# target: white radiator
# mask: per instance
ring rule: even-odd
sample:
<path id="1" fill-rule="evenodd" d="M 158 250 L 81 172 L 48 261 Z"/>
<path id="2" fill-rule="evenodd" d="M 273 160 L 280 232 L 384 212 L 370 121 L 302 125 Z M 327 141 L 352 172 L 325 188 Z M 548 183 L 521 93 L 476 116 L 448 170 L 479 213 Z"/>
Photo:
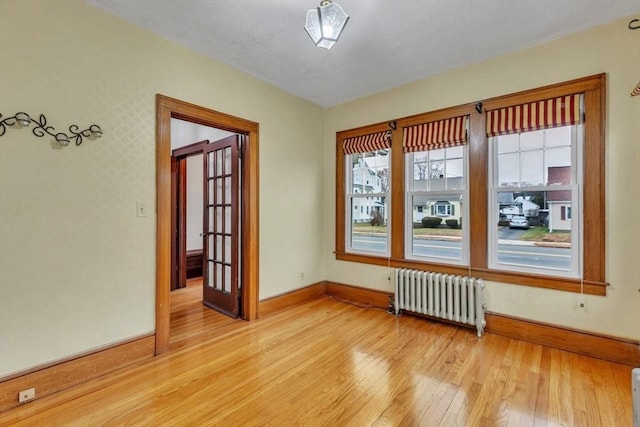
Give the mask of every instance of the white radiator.
<path id="1" fill-rule="evenodd" d="M 484 284 L 481 279 L 408 269 L 395 269 L 395 284 L 394 307 L 397 316 L 402 310 L 440 318 L 455 322 L 476 326 L 478 338 L 481 336 L 485 325 L 483 292 Z"/>
<path id="2" fill-rule="evenodd" d="M 640 427 L 640 368 L 633 368 L 632 371 L 632 395 L 633 407 L 634 427 Z"/>

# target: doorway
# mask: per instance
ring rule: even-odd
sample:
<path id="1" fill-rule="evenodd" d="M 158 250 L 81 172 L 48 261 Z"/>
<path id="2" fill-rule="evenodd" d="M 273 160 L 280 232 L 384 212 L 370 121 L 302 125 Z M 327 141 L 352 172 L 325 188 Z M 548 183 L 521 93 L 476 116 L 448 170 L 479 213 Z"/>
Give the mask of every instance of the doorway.
<path id="1" fill-rule="evenodd" d="M 171 160 L 172 176 L 172 264 L 171 291 L 187 287 L 187 279 L 201 277 L 202 290 L 201 303 L 233 318 L 240 317 L 241 298 L 239 274 L 242 262 L 240 214 L 242 206 L 241 182 L 240 178 L 242 167 L 240 159 L 245 136 L 191 123 L 173 118 L 171 122 L 172 154 Z M 225 136 L 212 142 L 208 139 L 185 145 L 194 139 L 205 137 L 215 139 Z"/>
<path id="2" fill-rule="evenodd" d="M 157 149 L 156 153 L 157 177 L 157 242 L 156 265 L 156 354 L 165 353 L 169 348 L 171 267 L 172 263 L 171 250 L 172 229 L 171 210 L 171 119 L 174 118 L 205 126 L 221 129 L 234 133 L 244 135 L 244 143 L 239 147 L 237 155 L 242 158 L 243 167 L 238 172 L 238 186 L 241 197 L 237 225 L 243 230 L 237 244 L 242 261 L 238 268 L 237 276 L 242 285 L 240 289 L 240 304 L 237 312 L 244 320 L 255 320 L 258 316 L 258 176 L 258 124 L 253 122 L 161 95 L 156 96 L 157 117 Z M 218 258 L 218 268 L 223 272 L 229 259 Z M 227 237 L 224 229 L 219 235 Z M 216 274 L 216 267 L 212 267 L 212 271 Z"/>

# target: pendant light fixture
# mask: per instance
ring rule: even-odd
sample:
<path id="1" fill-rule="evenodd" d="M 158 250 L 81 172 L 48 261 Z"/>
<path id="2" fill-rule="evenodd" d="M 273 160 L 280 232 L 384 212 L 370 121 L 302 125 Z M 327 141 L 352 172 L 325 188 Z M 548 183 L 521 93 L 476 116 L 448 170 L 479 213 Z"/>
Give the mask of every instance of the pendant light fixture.
<path id="1" fill-rule="evenodd" d="M 349 17 L 339 5 L 329 0 L 322 0 L 317 8 L 309 10 L 306 17 L 306 23 L 304 28 L 313 41 L 316 46 L 329 49 L 336 43 L 348 21 Z"/>

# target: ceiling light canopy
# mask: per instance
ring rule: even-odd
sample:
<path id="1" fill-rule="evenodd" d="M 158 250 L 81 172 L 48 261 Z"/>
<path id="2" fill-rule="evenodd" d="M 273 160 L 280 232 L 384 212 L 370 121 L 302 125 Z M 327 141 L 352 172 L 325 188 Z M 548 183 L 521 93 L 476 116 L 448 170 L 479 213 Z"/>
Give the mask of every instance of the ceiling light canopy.
<path id="1" fill-rule="evenodd" d="M 348 21 L 349 17 L 339 5 L 334 3 L 330 0 L 322 0 L 317 8 L 311 9 L 307 12 L 305 30 L 311 38 L 316 46 L 329 49 L 336 43 Z"/>

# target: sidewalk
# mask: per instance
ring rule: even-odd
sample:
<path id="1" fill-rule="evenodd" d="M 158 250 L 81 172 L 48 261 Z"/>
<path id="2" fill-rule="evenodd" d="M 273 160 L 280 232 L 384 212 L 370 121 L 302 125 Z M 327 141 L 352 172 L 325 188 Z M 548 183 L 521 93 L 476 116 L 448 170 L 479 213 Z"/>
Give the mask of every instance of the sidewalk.
<path id="1" fill-rule="evenodd" d="M 528 246 L 532 246 L 556 248 L 571 248 L 571 243 L 554 242 L 532 241 L 498 239 L 498 244 L 507 245 Z M 461 237 L 451 236 L 415 236 L 414 239 L 417 240 L 450 241 L 460 241 Z M 356 235 L 366 237 L 384 237 L 386 233 L 362 232 L 353 232 L 353 235 Z"/>

